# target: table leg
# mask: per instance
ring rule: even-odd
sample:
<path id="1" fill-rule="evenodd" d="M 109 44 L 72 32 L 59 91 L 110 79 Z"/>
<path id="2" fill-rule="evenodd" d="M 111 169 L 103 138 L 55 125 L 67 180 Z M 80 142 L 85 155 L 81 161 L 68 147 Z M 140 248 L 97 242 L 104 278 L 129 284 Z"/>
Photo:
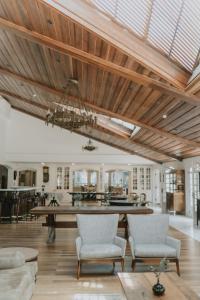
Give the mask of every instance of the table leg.
<path id="1" fill-rule="evenodd" d="M 75 202 L 75 197 L 76 196 L 72 195 L 72 206 L 74 206 Z"/>
<path id="2" fill-rule="evenodd" d="M 125 224 L 125 239 L 128 240 L 128 224 L 127 219 L 126 217 Z"/>
<path id="3" fill-rule="evenodd" d="M 52 215 L 48 215 L 47 219 L 48 229 L 48 236 L 47 243 L 50 244 L 54 243 L 55 239 L 56 239 L 56 235 L 55 220 L 55 215 L 51 214 Z"/>
<path id="4" fill-rule="evenodd" d="M 126 214 L 125 214 L 122 219 L 122 223 L 123 222 L 125 226 L 125 230 L 124 235 L 125 239 L 128 240 L 128 223 Z"/>

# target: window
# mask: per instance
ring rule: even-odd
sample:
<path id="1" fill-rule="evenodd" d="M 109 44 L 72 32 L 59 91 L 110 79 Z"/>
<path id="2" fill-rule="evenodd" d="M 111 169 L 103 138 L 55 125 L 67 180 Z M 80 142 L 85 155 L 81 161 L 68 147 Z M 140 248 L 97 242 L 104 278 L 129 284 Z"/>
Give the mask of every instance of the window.
<path id="1" fill-rule="evenodd" d="M 57 170 L 57 189 L 62 189 L 62 167 L 58 167 Z"/>
<path id="2" fill-rule="evenodd" d="M 133 169 L 133 190 L 137 190 L 138 188 L 137 172 L 137 167 L 136 167 L 134 168 Z"/>
<path id="3" fill-rule="evenodd" d="M 172 60 L 179 63 L 188 70 L 192 71 L 199 53 L 200 45 L 200 0 L 92 0 L 96 7 L 118 22 L 157 49 L 166 55 Z"/>
<path id="4" fill-rule="evenodd" d="M 65 167 L 64 170 L 64 189 L 69 189 L 69 172 L 70 168 L 69 167 Z"/>

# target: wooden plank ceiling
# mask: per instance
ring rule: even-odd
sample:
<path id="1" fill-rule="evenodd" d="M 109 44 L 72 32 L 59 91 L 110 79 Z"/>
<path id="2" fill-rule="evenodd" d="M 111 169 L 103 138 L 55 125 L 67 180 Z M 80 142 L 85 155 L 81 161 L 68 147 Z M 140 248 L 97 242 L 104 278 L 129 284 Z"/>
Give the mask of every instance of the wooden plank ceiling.
<path id="1" fill-rule="evenodd" d="M 96 112 L 111 117 L 123 120 L 141 127 L 138 133 L 132 135 L 124 129 L 124 134 L 118 130 L 114 130 L 100 124 L 94 128 L 83 128 L 78 131 L 79 133 L 130 153 L 139 155 L 160 163 L 176 159 L 180 160 L 192 156 L 200 155 L 200 85 L 198 79 L 187 87 L 186 83 L 189 78 L 190 74 L 168 60 L 169 68 L 159 74 L 157 63 L 167 66 L 167 59 L 158 53 L 159 62 L 156 62 L 156 54 L 155 49 L 150 49 L 155 57 L 155 66 L 149 58 L 142 61 L 141 57 L 115 43 L 104 35 L 97 26 L 103 20 L 105 26 L 105 21 L 101 15 L 84 1 L 67 1 L 66 6 L 59 6 L 59 2 L 48 0 L 0 0 L 0 95 L 7 99 L 13 108 L 44 120 L 48 108 L 55 108 L 54 102 L 59 101 L 68 78 L 76 78 L 79 82 L 83 101 Z M 87 13 L 96 17 L 96 31 L 87 20 Z M 120 26 L 119 33 L 127 34 Z M 73 101 L 77 101 L 76 96 L 69 96 Z M 77 11 L 74 2 L 80 4 Z M 113 27 L 111 22 L 108 31 Z M 120 25 L 114 24 L 113 28 Z M 81 18 L 81 12 L 85 19 Z M 145 44 L 143 49 L 147 51 Z M 164 120 L 163 115 L 168 116 Z"/>

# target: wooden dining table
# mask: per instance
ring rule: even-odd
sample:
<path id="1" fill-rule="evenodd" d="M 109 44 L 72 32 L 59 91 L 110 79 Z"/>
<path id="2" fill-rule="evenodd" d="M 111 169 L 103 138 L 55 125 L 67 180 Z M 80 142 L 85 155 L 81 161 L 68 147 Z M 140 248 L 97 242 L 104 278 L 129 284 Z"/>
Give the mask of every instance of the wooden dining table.
<path id="1" fill-rule="evenodd" d="M 77 228 L 77 221 L 57 221 L 56 218 L 57 215 L 67 215 L 86 214 L 90 215 L 91 214 L 119 214 L 121 217 L 118 226 L 120 228 L 125 228 L 125 236 L 128 237 L 127 218 L 127 214 L 153 214 L 153 209 L 145 207 L 119 206 L 92 206 L 84 207 L 60 206 L 52 207 L 50 206 L 46 207 L 42 206 L 40 207 L 36 207 L 31 210 L 31 214 L 38 216 L 46 216 L 46 222 L 41 224 L 48 227 L 48 236 L 47 243 L 54 243 L 56 236 L 56 228 Z"/>

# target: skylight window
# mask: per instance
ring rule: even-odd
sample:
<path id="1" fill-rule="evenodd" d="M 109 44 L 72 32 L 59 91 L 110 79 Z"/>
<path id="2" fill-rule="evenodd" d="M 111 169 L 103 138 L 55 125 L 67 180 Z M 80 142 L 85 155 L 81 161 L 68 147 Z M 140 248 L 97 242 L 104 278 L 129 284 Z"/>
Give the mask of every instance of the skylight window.
<path id="1" fill-rule="evenodd" d="M 133 132 L 134 136 L 141 128 L 137 126 L 127 122 L 121 120 L 116 118 L 111 118 L 111 122 L 112 121 L 117 124 L 122 125 L 122 126 L 127 128 L 131 130 Z"/>
<path id="2" fill-rule="evenodd" d="M 151 45 L 155 47 L 171 59 L 180 64 L 188 70 L 192 72 L 199 54 L 200 46 L 200 0 L 91 0 L 97 7 L 112 18 L 119 22 L 127 28 L 130 29 L 142 39 L 147 41 Z"/>

